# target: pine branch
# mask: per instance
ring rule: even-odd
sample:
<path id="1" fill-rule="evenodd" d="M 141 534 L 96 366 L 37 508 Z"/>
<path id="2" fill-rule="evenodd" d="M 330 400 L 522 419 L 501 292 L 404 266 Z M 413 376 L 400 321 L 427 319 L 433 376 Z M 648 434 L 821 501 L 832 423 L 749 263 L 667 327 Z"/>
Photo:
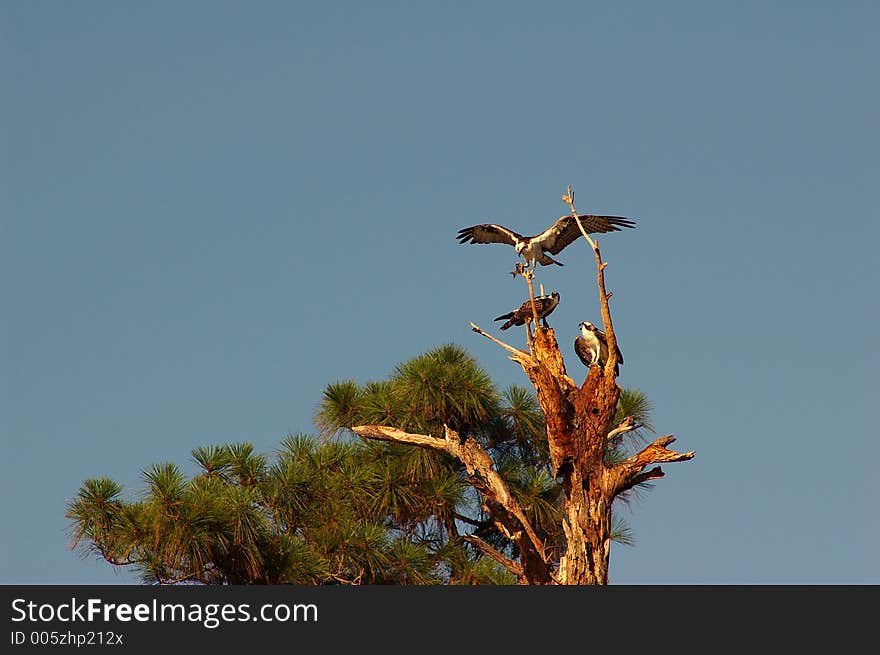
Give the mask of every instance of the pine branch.
<path id="1" fill-rule="evenodd" d="M 143 564 L 140 560 L 134 560 L 129 557 L 127 557 L 123 560 L 118 559 L 109 553 L 103 545 L 93 538 L 90 548 L 111 565 L 119 567 Z M 76 548 L 76 543 L 72 546 Z"/>

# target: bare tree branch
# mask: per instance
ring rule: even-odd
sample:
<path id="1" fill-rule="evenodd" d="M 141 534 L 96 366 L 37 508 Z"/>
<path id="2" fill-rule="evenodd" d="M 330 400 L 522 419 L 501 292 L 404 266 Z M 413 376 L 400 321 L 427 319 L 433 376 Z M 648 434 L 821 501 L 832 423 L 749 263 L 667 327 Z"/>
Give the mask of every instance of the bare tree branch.
<path id="1" fill-rule="evenodd" d="M 657 466 L 649 470 L 634 476 L 628 480 L 625 487 L 617 493 L 620 493 L 650 480 L 664 477 L 665 475 L 660 466 Z"/>
<path id="2" fill-rule="evenodd" d="M 534 366 L 536 363 L 532 355 L 514 347 L 509 345 L 484 331 L 484 330 L 472 322 L 469 323 L 472 330 L 482 335 L 492 341 L 512 354 L 511 359 L 523 366 Z"/>
<path id="3" fill-rule="evenodd" d="M 647 446 L 641 451 L 624 461 L 621 465 L 637 466 L 641 469 L 648 464 L 652 463 L 685 461 L 693 458 L 695 455 L 695 451 L 689 451 L 685 453 L 679 453 L 668 449 L 665 447 L 676 440 L 672 434 L 659 438 Z"/>
<path id="4" fill-rule="evenodd" d="M 533 283 L 534 269 L 526 271 L 523 275 L 526 280 L 528 288 L 530 303 L 534 325 L 536 331 L 540 326 L 535 301 L 535 297 Z M 532 334 L 528 322 L 526 322 L 527 335 L 531 350 Z M 537 262 L 535 264 L 537 267 Z"/>
<path id="5" fill-rule="evenodd" d="M 482 483 L 477 486 L 480 491 L 514 517 L 528 537 L 529 542 L 543 563 L 547 564 L 543 541 L 539 538 L 527 517 L 511 493 L 505 481 L 495 470 L 490 456 L 473 438 L 467 438 L 463 444 L 457 432 L 445 425 L 445 438 L 409 433 L 393 427 L 373 425 L 363 425 L 350 428 L 358 435 L 367 438 L 421 446 L 445 452 L 462 462 L 469 474 L 478 478 Z"/>
<path id="6" fill-rule="evenodd" d="M 503 566 L 519 580 L 520 584 L 526 584 L 528 583 L 522 566 L 516 562 L 506 557 L 482 539 L 473 535 L 463 535 L 462 539 L 473 545 L 479 550 L 489 557 Z"/>
<path id="7" fill-rule="evenodd" d="M 607 435 L 606 440 L 610 441 L 623 434 L 637 430 L 641 427 L 631 416 L 627 416 L 612 430 Z"/>
<path id="8" fill-rule="evenodd" d="M 695 455 L 695 451 L 680 453 L 670 450 L 665 447 L 675 440 L 672 434 L 657 439 L 638 453 L 611 467 L 609 476 L 612 482 L 612 494 L 616 495 L 648 480 L 663 477 L 664 473 L 660 467 L 656 467 L 646 472 L 642 472 L 647 465 L 654 463 L 677 462 L 691 460 Z"/>
<path id="9" fill-rule="evenodd" d="M 613 376 L 618 360 L 618 349 L 610 312 L 608 301 L 611 295 L 606 290 L 604 276 L 604 270 L 607 266 L 607 262 L 602 262 L 598 241 L 594 241 L 584 229 L 574 203 L 574 190 L 568 184 L 567 193 L 562 199 L 569 205 L 573 216 L 582 234 L 593 251 L 595 256 L 597 267 L 597 280 L 599 291 L 601 312 L 608 349 L 608 357 L 604 369 L 605 374 Z"/>

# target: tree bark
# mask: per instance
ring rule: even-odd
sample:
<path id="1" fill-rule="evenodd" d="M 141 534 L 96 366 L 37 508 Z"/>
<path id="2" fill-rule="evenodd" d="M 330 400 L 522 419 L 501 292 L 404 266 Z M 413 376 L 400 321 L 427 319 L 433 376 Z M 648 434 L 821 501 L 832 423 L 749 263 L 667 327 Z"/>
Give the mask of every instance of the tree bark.
<path id="1" fill-rule="evenodd" d="M 552 576 L 552 583 L 566 585 L 607 585 L 612 531 L 612 504 L 619 494 L 643 482 L 664 475 L 659 467 L 642 472 L 651 463 L 689 460 L 694 456 L 694 452 L 678 453 L 665 448 L 675 439 L 670 435 L 656 440 L 638 453 L 620 463 L 609 465 L 604 459 L 609 438 L 635 429 L 635 424 L 628 416 L 617 425 L 613 425 L 621 390 L 614 377 L 614 365 L 591 366 L 583 383 L 579 388 L 567 374 L 553 329 L 537 326 L 530 342 L 531 353 L 524 353 L 502 343 L 532 382 L 544 415 L 553 471 L 564 488 L 563 529 L 566 539 L 566 549 Z M 474 330 L 499 343 L 495 338 L 473 325 Z"/>
<path id="2" fill-rule="evenodd" d="M 569 385 L 562 358 L 552 329 L 537 327 L 533 344 L 534 366 L 523 368 L 533 384 L 547 422 L 547 436 L 555 475 L 561 479 L 564 491 L 563 528 L 566 538 L 566 548 L 555 577 L 559 584 L 586 585 L 607 585 L 611 535 L 611 506 L 615 493 L 606 483 L 608 472 L 604 462 L 606 437 L 611 430 L 620 391 L 612 375 L 608 376 L 600 366 L 592 366 L 582 386 L 578 388 Z"/>

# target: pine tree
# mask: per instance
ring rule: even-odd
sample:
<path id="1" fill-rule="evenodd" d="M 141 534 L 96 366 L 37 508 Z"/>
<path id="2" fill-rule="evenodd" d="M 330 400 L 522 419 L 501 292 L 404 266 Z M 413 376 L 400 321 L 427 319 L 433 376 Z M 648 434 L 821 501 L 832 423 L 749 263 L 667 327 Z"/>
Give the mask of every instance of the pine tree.
<path id="1" fill-rule="evenodd" d="M 655 463 L 689 460 L 694 452 L 677 453 L 666 448 L 674 439 L 670 434 L 647 443 L 646 435 L 652 432 L 650 402 L 642 391 L 617 386 L 618 353 L 599 246 L 580 228 L 595 254 L 600 305 L 609 354 L 606 361 L 594 363 L 580 386 L 569 377 L 552 328 L 534 318 L 525 324 L 527 350 L 512 347 L 472 324 L 472 329 L 505 349 L 528 377 L 535 391 L 513 384 L 500 392 L 471 354 L 456 344 L 446 344 L 398 365 L 386 379 L 360 385 L 349 379 L 326 386 L 314 418 L 319 435 L 289 435 L 271 460 L 246 443 L 198 447 L 191 455 L 198 472 L 189 479 L 174 463 L 156 464 L 143 471 L 140 500 L 124 500 L 121 485 L 107 478 L 86 480 L 66 510 L 75 544 L 117 566 L 133 566 L 145 581 L 164 583 L 195 581 L 207 584 L 607 584 L 611 541 L 631 543 L 633 537 L 614 509 L 664 473 Z M 532 271 L 518 267 L 533 300 Z M 571 188 L 565 198 L 577 218 Z"/>

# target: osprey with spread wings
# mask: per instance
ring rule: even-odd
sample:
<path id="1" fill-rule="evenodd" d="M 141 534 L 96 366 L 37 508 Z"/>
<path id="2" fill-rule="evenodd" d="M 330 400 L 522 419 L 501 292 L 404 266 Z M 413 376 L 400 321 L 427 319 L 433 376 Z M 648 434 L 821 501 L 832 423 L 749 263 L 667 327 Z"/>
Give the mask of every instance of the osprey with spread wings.
<path id="1" fill-rule="evenodd" d="M 549 256 L 558 254 L 567 246 L 581 236 L 581 231 L 573 215 L 567 215 L 561 217 L 542 233 L 532 236 L 523 236 L 503 226 L 495 224 L 482 224 L 460 229 L 457 235 L 460 244 L 471 243 L 483 244 L 488 243 L 499 243 L 513 246 L 517 254 L 522 257 L 533 270 L 538 264 L 545 265 L 555 264 L 560 266 L 564 265 Z M 602 233 L 619 231 L 623 228 L 634 228 L 635 222 L 625 217 L 584 214 L 578 217 L 586 233 Z"/>

